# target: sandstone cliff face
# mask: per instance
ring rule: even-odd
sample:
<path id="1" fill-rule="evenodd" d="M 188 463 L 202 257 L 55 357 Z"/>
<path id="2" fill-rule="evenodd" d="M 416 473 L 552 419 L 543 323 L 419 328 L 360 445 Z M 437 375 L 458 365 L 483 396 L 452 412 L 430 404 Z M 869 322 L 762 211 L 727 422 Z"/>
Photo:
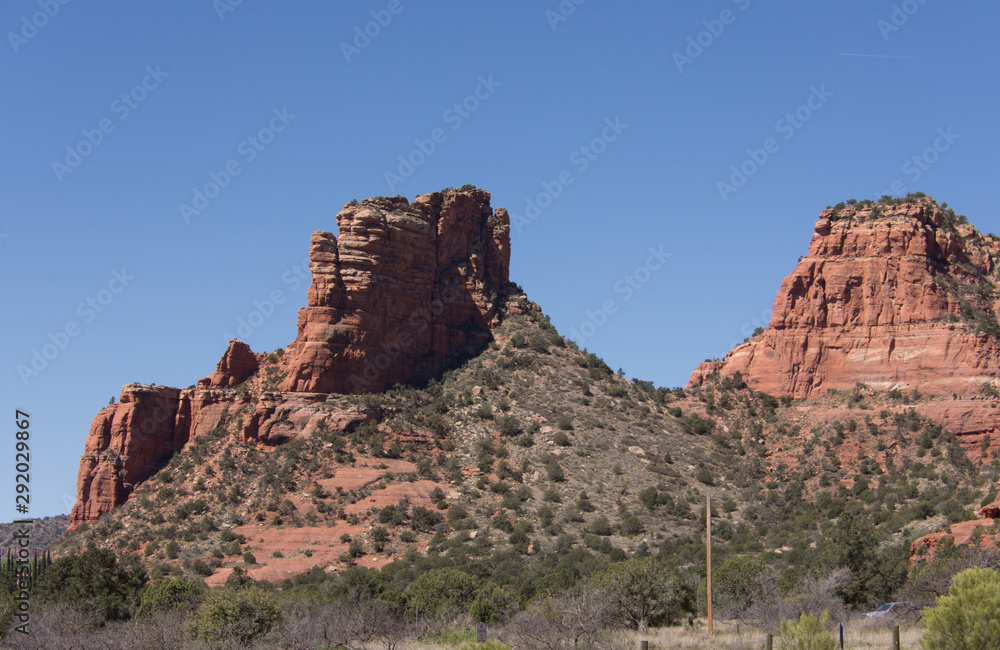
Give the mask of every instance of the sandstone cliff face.
<path id="1" fill-rule="evenodd" d="M 314 277 L 308 293 L 308 306 L 299 311 L 297 337 L 281 360 L 288 375 L 282 386 L 282 391 L 355 393 L 379 391 L 395 383 L 430 378 L 460 358 L 480 352 L 489 341 L 497 316 L 497 297 L 508 285 L 509 257 L 509 221 L 505 209 L 491 210 L 487 191 L 477 190 L 466 192 L 451 191 L 420 196 L 411 204 L 403 197 L 370 199 L 345 209 L 338 215 L 339 239 L 326 231 L 313 234 L 309 262 Z"/>
<path id="2" fill-rule="evenodd" d="M 246 343 L 234 339 L 229 342 L 229 346 L 217 365 L 216 371 L 208 377 L 199 380 L 198 385 L 206 387 L 230 387 L 238 385 L 255 373 L 259 367 L 262 355 L 254 354 Z"/>
<path id="3" fill-rule="evenodd" d="M 178 440 L 174 425 L 177 412 L 180 391 L 175 388 L 131 384 L 123 387 L 119 402 L 101 410 L 91 425 L 81 460 L 77 488 L 77 501 L 71 512 L 71 528 L 90 520 L 124 502 L 137 484 L 145 479 L 184 444 L 185 440 Z"/>
<path id="4" fill-rule="evenodd" d="M 364 411 L 329 408 L 326 393 L 373 392 L 397 382 L 407 382 L 432 377 L 463 357 L 477 353 L 487 345 L 497 320 L 498 298 L 509 282 L 509 221 L 505 209 L 491 210 L 489 192 L 451 190 L 418 197 L 413 204 L 401 197 L 369 199 L 338 214 L 339 239 L 329 232 L 315 232 L 311 240 L 310 263 L 313 276 L 306 307 L 299 312 L 299 336 L 283 355 L 256 354 L 243 342 L 232 340 L 213 373 L 188 390 L 135 384 L 124 385 L 119 403 L 102 409 L 91 425 L 78 473 L 77 502 L 71 513 L 71 529 L 125 503 L 135 488 L 193 440 L 222 429 L 233 432 L 245 443 L 272 446 L 318 431 L 349 431 L 371 418 Z"/>
<path id="5" fill-rule="evenodd" d="M 775 301 L 769 328 L 761 335 L 729 352 L 721 362 L 705 362 L 692 373 L 691 384 L 698 385 L 713 371 L 729 375 L 739 372 L 752 388 L 775 395 L 805 398 L 830 389 L 851 389 L 860 381 L 875 389 L 918 389 L 923 395 L 975 394 L 1000 375 L 1000 351 L 997 346 L 996 301 L 992 285 L 1000 256 L 1000 240 L 978 235 L 969 224 L 957 223 L 954 216 L 927 198 L 898 205 L 848 206 L 839 210 L 827 209 L 820 215 L 808 253 L 782 284 Z"/>

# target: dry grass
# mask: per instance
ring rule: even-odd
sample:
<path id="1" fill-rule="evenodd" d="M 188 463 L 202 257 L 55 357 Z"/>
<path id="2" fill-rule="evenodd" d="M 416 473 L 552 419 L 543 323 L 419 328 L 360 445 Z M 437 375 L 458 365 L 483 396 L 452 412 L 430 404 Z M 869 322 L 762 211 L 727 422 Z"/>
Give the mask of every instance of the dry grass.
<path id="1" fill-rule="evenodd" d="M 638 648 L 641 640 L 649 641 L 649 650 L 761 650 L 765 643 L 765 633 L 742 626 L 738 634 L 735 625 L 718 622 L 714 627 L 714 633 L 710 638 L 703 621 L 693 627 L 675 627 L 650 630 L 645 634 L 634 633 L 630 635 L 631 647 Z M 892 627 L 879 627 L 853 621 L 844 627 L 845 647 L 851 650 L 886 650 L 892 647 Z M 924 630 L 920 625 L 901 627 L 900 636 L 901 648 L 917 648 Z M 774 638 L 774 649 L 781 649 L 780 639 L 777 633 Z"/>

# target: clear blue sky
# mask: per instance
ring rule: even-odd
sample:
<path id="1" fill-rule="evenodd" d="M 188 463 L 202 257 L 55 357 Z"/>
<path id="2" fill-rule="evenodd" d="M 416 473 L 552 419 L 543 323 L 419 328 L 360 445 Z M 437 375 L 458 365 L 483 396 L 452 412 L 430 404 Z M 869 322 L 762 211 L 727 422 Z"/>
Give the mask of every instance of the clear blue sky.
<path id="1" fill-rule="evenodd" d="M 575 328 L 585 346 L 630 376 L 683 386 L 696 363 L 722 354 L 767 319 L 779 283 L 806 251 L 818 211 L 847 198 L 878 198 L 896 182 L 948 202 L 985 231 L 999 231 L 997 41 L 1000 5 L 988 0 L 692 1 L 524 0 L 293 2 L 183 0 L 161 3 L 7 0 L 0 5 L 0 106 L 0 268 L 4 314 L 0 393 L 12 457 L 15 408 L 32 413 L 32 516 L 59 514 L 72 503 L 78 464 L 90 420 L 129 381 L 187 386 L 212 372 L 229 336 L 258 309 L 267 312 L 243 338 L 257 351 L 270 351 L 294 340 L 296 312 L 306 301 L 306 281 L 294 281 L 314 230 L 336 230 L 335 215 L 348 200 L 376 195 L 416 195 L 469 182 L 492 192 L 494 207 L 506 207 L 520 219 L 513 233 L 511 275 L 567 335 Z M 0 520 L 15 519 L 13 461 L 0 468 Z M 35 377 L 17 371 L 53 340 L 65 344 Z M 721 187 L 743 163 L 754 174 L 733 191 Z M 195 187 L 212 195 L 197 215 L 179 207 L 194 201 Z M 526 213 L 527 200 L 546 192 L 538 214 Z M 272 310 L 262 303 L 276 291 L 282 302 Z M 400 155 L 417 163 L 400 170 Z"/>

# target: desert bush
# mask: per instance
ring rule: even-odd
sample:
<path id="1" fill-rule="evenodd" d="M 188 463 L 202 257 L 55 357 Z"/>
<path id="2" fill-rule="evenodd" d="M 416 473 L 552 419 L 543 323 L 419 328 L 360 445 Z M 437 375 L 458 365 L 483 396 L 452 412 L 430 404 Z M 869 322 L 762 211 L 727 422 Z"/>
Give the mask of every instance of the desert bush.
<path id="1" fill-rule="evenodd" d="M 938 599 L 936 606 L 924 610 L 926 632 L 920 641 L 924 650 L 969 650 L 981 648 L 1000 648 L 1000 572 L 993 569 L 968 569 L 955 577 L 948 595 Z"/>
<path id="2" fill-rule="evenodd" d="M 236 647 L 246 647 L 272 630 L 282 619 L 282 614 L 271 591 L 255 585 L 250 585 L 239 589 L 222 588 L 211 591 L 203 602 L 187 621 L 187 629 L 192 638 L 203 642 L 211 646 L 228 645 Z"/>
<path id="3" fill-rule="evenodd" d="M 469 610 L 469 614 L 475 621 L 490 624 L 497 624 L 506 622 L 521 608 L 521 604 L 513 590 L 507 586 L 498 584 L 491 580 L 479 590 Z"/>
<path id="4" fill-rule="evenodd" d="M 140 602 L 136 614 L 140 618 L 147 618 L 158 612 L 179 609 L 191 608 L 201 603 L 208 589 L 202 580 L 182 578 L 157 580 L 144 587 L 141 593 Z"/>
<path id="5" fill-rule="evenodd" d="M 36 582 L 32 591 L 32 596 L 38 604 L 61 602 L 79 608 L 90 617 L 103 621 L 123 620 L 131 618 L 139 603 L 139 594 L 148 577 L 136 558 L 130 556 L 120 563 L 111 550 L 97 548 L 93 546 L 81 553 L 69 555 L 56 560 Z"/>
<path id="6" fill-rule="evenodd" d="M 520 423 L 516 417 L 509 414 L 505 414 L 496 418 L 496 426 L 499 433 L 503 436 L 508 437 L 512 437 L 520 435 L 522 433 L 522 429 Z"/>
<path id="7" fill-rule="evenodd" d="M 824 611 L 819 618 L 812 614 L 802 613 L 798 621 L 790 620 L 783 621 L 781 625 L 781 632 L 782 648 L 790 650 L 835 650 L 835 642 L 833 636 L 828 632 L 827 627 L 829 620 L 829 611 Z"/>
<path id="8" fill-rule="evenodd" d="M 421 575 L 409 586 L 410 605 L 424 617 L 446 619 L 467 610 L 476 596 L 476 581 L 472 576 L 456 569 L 446 568 L 442 569 L 433 569 Z"/>
<path id="9" fill-rule="evenodd" d="M 512 647 L 530 650 L 557 650 L 573 648 L 583 650 L 599 648 L 603 650 L 616 647 L 608 636 L 615 633 L 616 620 L 613 602 L 607 593 L 590 585 L 584 585 L 572 591 L 566 591 L 536 602 L 526 610 L 519 613 L 498 635 L 501 640 L 509 642 Z"/>
<path id="10" fill-rule="evenodd" d="M 740 623 L 768 627 L 776 623 L 780 618 L 780 599 L 777 580 L 774 570 L 759 556 L 734 556 L 724 561 L 713 573 L 713 594 L 719 616 L 732 619 Z"/>
<path id="11" fill-rule="evenodd" d="M 596 575 L 596 585 L 606 592 L 609 598 L 615 605 L 618 619 L 627 625 L 642 630 L 650 624 L 671 623 L 679 619 L 681 613 L 690 608 L 691 595 L 674 572 L 654 557 L 630 559 L 613 564 Z"/>

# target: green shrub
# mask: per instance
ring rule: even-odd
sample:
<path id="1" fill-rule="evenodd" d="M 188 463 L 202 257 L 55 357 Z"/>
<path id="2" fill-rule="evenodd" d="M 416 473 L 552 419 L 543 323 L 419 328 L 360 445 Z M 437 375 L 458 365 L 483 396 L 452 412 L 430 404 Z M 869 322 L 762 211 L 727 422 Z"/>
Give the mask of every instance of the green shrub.
<path id="1" fill-rule="evenodd" d="M 624 398 L 628 397 L 628 391 L 624 388 L 615 384 L 613 384 L 606 387 L 605 391 L 608 396 L 618 398 Z"/>
<path id="2" fill-rule="evenodd" d="M 146 617 L 155 613 L 185 607 L 192 607 L 201 603 L 207 591 L 204 581 L 195 579 L 180 578 L 156 580 L 142 589 L 136 617 Z"/>
<path id="3" fill-rule="evenodd" d="M 828 632 L 827 627 L 830 618 L 828 610 L 824 610 L 818 620 L 814 614 L 802 613 L 798 621 L 786 620 L 781 623 L 781 646 L 783 650 L 835 650 L 835 642 L 833 636 Z"/>
<path id="4" fill-rule="evenodd" d="M 126 556 L 119 562 L 112 551 L 92 546 L 82 553 L 65 556 L 54 561 L 34 584 L 31 596 L 36 603 L 63 602 L 75 607 L 86 603 L 87 611 L 107 621 L 129 619 L 139 605 L 140 593 L 147 579 L 145 571 L 134 556 Z"/>
<path id="5" fill-rule="evenodd" d="M 520 423 L 516 417 L 512 415 L 506 414 L 496 418 L 496 425 L 497 429 L 502 436 L 509 437 L 517 436 L 522 433 L 522 429 Z"/>
<path id="6" fill-rule="evenodd" d="M 553 457 L 548 461 L 547 461 L 545 466 L 548 479 L 554 482 L 561 482 L 565 480 L 565 475 L 563 470 L 556 459 Z"/>
<path id="7" fill-rule="evenodd" d="M 249 586 L 241 589 L 222 588 L 211 591 L 203 602 L 187 622 L 187 629 L 192 638 L 203 642 L 213 648 L 221 644 L 234 643 L 247 647 L 256 639 L 270 632 L 281 620 L 282 616 L 273 593 L 258 586 Z"/>
<path id="8" fill-rule="evenodd" d="M 477 582 L 472 576 L 456 569 L 443 568 L 429 570 L 416 579 L 409 587 L 409 602 L 422 617 L 433 618 L 447 618 L 466 611 L 472 603 L 477 594 Z"/>
<path id="9" fill-rule="evenodd" d="M 925 650 L 961 650 L 1000 647 L 1000 572 L 993 569 L 968 569 L 954 577 L 948 596 L 938 597 L 936 606 L 924 610 L 923 617 L 927 629 L 920 643 Z"/>
<path id="10" fill-rule="evenodd" d="M 710 418 L 703 418 L 697 415 L 693 414 L 683 419 L 683 428 L 686 433 L 694 435 L 706 435 L 712 432 L 715 427 L 715 421 Z"/>
<path id="11" fill-rule="evenodd" d="M 214 573 L 214 569 L 202 560 L 198 560 L 193 562 L 191 566 L 192 571 L 198 575 L 206 577 L 210 576 Z"/>

